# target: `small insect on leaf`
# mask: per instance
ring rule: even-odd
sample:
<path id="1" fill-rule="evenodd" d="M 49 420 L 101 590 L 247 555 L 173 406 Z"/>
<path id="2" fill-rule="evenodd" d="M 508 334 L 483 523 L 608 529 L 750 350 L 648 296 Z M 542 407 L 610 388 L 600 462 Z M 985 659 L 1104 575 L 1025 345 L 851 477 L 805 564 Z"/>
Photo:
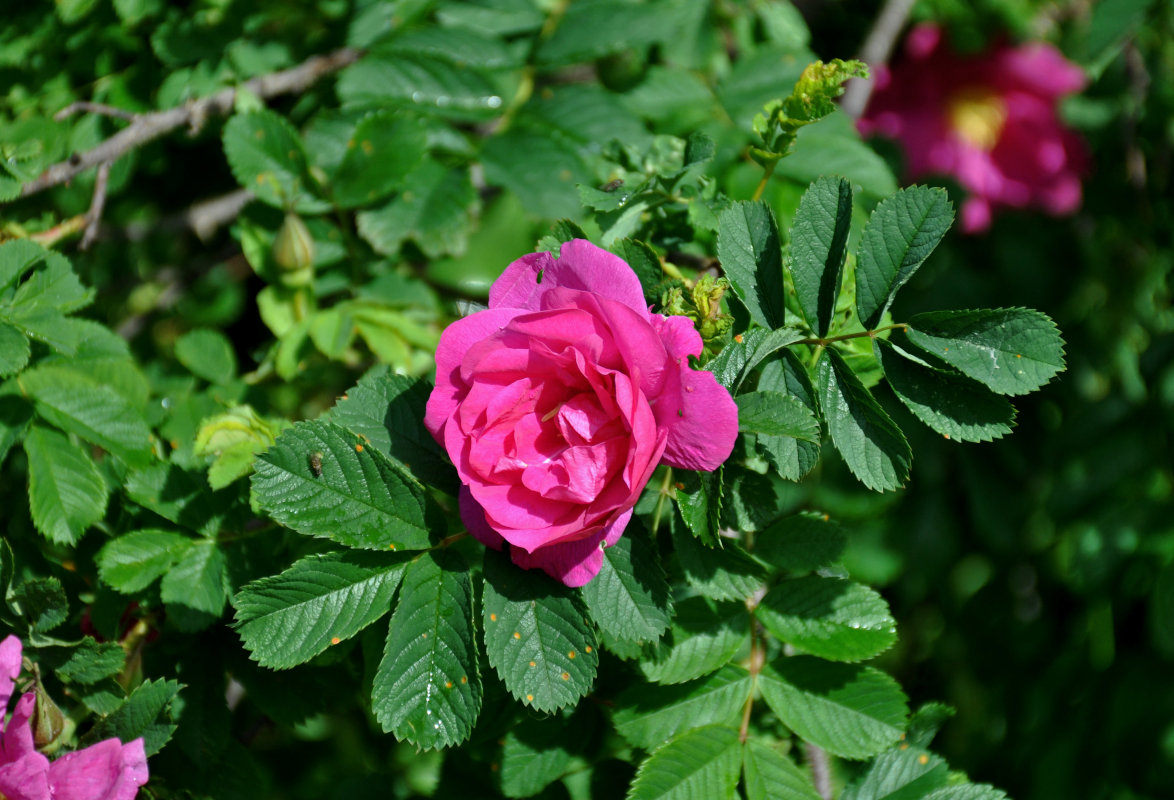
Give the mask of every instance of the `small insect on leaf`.
<path id="1" fill-rule="evenodd" d="M 310 468 L 313 474 L 316 478 L 320 478 L 322 475 L 322 464 L 323 452 L 315 452 L 310 454 L 309 459 Z"/>
<path id="2" fill-rule="evenodd" d="M 601 191 L 610 193 L 623 186 L 624 182 L 622 179 L 616 179 L 600 187 Z"/>

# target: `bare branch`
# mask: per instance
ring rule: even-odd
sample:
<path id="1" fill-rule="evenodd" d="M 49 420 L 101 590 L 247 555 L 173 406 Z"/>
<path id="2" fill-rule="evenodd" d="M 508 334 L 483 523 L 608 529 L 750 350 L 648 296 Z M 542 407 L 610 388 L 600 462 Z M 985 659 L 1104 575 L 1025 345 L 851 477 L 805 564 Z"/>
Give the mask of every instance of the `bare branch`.
<path id="1" fill-rule="evenodd" d="M 899 34 L 903 28 L 914 3 L 914 0 L 887 0 L 876 19 L 859 53 L 859 58 L 873 70 L 887 63 Z M 856 78 L 848 83 L 840 104 L 843 111 L 853 118 L 859 118 L 866 107 L 874 86 L 874 77 L 864 79 Z"/>
<path id="2" fill-rule="evenodd" d="M 804 747 L 812 774 L 813 782 L 817 792 L 823 800 L 832 800 L 833 792 L 830 764 L 828 754 L 821 747 L 806 741 Z"/>
<path id="3" fill-rule="evenodd" d="M 138 115 L 133 112 L 104 104 L 84 101 L 76 101 L 58 111 L 53 117 L 55 121 L 62 121 L 76 113 L 93 113 L 117 118 L 133 122 Z"/>
<path id="4" fill-rule="evenodd" d="M 98 230 L 106 198 L 111 162 L 104 162 L 98 166 L 90 210 L 87 215 L 87 224 L 79 246 L 81 250 L 87 250 L 97 238 Z"/>
<path id="5" fill-rule="evenodd" d="M 50 166 L 39 176 L 22 187 L 21 197 L 27 197 L 68 181 L 85 170 L 104 163 L 113 162 L 126 153 L 185 125 L 197 127 L 210 116 L 228 114 L 234 105 L 238 88 L 232 87 L 175 108 L 135 116 L 130 125 L 86 152 L 72 155 L 68 160 Z M 312 57 L 297 67 L 251 79 L 240 87 L 263 99 L 303 91 L 322 77 L 357 61 L 364 52 L 351 48 L 344 48 L 327 55 Z"/>

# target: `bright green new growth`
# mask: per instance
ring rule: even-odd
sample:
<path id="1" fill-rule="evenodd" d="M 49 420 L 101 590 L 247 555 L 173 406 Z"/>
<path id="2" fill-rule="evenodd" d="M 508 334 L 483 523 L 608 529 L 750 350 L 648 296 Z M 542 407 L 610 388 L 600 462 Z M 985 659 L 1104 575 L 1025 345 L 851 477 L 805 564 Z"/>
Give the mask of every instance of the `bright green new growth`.
<path id="1" fill-rule="evenodd" d="M 762 144 L 750 147 L 751 156 L 764 166 L 783 158 L 792 151 L 798 130 L 829 115 L 836 110 L 835 99 L 843 93 L 842 83 L 852 78 L 868 78 L 868 68 L 862 61 L 834 59 L 827 64 L 817 61 L 807 66 L 788 97 L 768 103 L 760 114 L 756 115 L 753 122 L 754 131 Z"/>

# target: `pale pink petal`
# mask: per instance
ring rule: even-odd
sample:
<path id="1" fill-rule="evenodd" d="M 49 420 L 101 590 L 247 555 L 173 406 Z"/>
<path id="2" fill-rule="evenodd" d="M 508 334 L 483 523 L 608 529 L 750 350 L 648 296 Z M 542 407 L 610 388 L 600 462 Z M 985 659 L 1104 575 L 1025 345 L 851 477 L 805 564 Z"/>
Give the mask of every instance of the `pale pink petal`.
<path id="1" fill-rule="evenodd" d="M 8 635 L 0 644 L 0 719 L 5 713 L 13 692 L 14 683 L 21 670 L 22 643 L 15 635 Z"/>
<path id="2" fill-rule="evenodd" d="M 142 739 L 137 739 L 124 746 L 116 739 L 108 739 L 86 748 L 62 756 L 50 764 L 49 779 L 53 800 L 132 800 L 140 787 L 147 782 L 148 774 Z"/>
<path id="3" fill-rule="evenodd" d="M 525 569 L 540 569 L 571 588 L 585 585 L 597 575 L 602 565 L 604 555 L 600 545 L 610 546 L 619 540 L 633 513 L 630 507 L 605 528 L 581 540 L 548 546 L 531 553 L 519 548 L 511 548 L 511 557 L 516 565 Z"/>

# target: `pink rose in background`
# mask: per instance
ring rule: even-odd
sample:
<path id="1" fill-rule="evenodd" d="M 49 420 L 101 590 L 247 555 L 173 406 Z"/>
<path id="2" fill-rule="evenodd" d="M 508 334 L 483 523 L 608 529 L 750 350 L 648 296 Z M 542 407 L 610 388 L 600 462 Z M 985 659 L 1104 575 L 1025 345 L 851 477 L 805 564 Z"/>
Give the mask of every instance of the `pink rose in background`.
<path id="1" fill-rule="evenodd" d="M 479 541 L 498 550 L 508 541 L 513 562 L 524 568 L 539 568 L 569 586 L 583 586 L 600 571 L 603 546 L 614 544 L 623 533 L 639 495 L 658 463 L 693 470 L 715 470 L 729 457 L 738 431 L 737 409 L 729 394 L 710 373 L 690 368 L 687 357 L 701 354 L 702 340 L 688 318 L 650 313 L 637 278 L 626 261 L 582 239 L 563 244 L 559 259 L 546 252 L 527 255 L 512 263 L 490 289 L 488 308 L 452 323 L 442 334 L 437 351 L 437 380 L 427 405 L 425 424 L 452 459 L 463 483 L 459 507 L 466 526 Z"/>
<path id="2" fill-rule="evenodd" d="M 0 796 L 12 800 L 132 800 L 149 777 L 142 738 L 124 745 L 117 739 L 109 739 L 51 760 L 35 750 L 32 720 L 36 695 L 30 691 L 19 699 L 0 737 Z M 18 638 L 10 635 L 0 643 L 0 712 L 6 710 L 21 668 L 22 645 Z"/>
<path id="3" fill-rule="evenodd" d="M 878 134 L 898 140 L 905 154 L 909 181 L 933 174 L 954 176 L 970 194 L 961 207 L 961 227 L 966 233 L 987 230 L 993 211 L 1000 207 L 1037 208 L 1056 216 L 1072 213 L 1081 203 L 1081 178 L 1088 160 L 1082 139 L 1061 125 L 1057 115 L 1058 99 L 1083 89 L 1086 75 L 1051 46 L 1038 42 L 1015 47 L 1000 44 L 977 56 L 962 56 L 951 51 L 940 27 L 924 23 L 908 34 L 904 57 L 890 69 L 877 69 L 875 90 L 858 127 L 864 135 Z"/>

